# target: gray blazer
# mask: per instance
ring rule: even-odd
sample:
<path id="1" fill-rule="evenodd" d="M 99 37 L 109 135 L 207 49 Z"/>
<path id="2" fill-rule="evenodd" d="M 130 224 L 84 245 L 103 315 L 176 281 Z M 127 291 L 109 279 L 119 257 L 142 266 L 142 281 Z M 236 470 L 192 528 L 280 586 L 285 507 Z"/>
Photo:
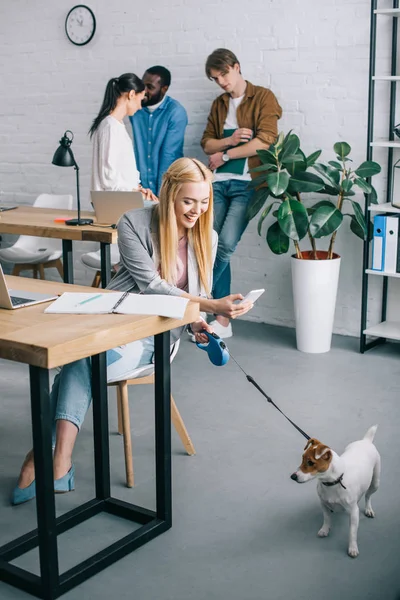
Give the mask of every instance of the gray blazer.
<path id="1" fill-rule="evenodd" d="M 159 224 L 157 204 L 151 206 L 130 211 L 122 216 L 118 224 L 118 244 L 121 257 L 121 266 L 118 272 L 108 285 L 107 289 L 136 293 L 151 294 L 182 295 L 183 291 L 163 280 L 158 272 L 159 258 Z M 188 249 L 188 293 L 195 296 L 206 296 L 206 292 L 199 280 L 198 267 L 193 247 L 189 240 Z M 214 264 L 217 249 L 218 237 L 215 231 L 213 231 L 212 242 L 212 260 Z M 175 342 L 180 336 L 184 328 L 184 326 L 171 331 L 171 342 Z M 212 289 L 212 274 L 210 274 L 209 288 Z"/>

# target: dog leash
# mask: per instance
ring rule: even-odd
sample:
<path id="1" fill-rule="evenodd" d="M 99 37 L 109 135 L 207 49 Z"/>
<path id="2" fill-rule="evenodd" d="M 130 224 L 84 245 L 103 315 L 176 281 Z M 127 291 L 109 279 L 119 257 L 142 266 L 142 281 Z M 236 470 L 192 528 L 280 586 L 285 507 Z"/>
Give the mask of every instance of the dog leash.
<path id="1" fill-rule="evenodd" d="M 308 440 L 312 438 L 307 434 L 286 415 L 264 391 L 257 383 L 251 375 L 248 375 L 235 358 L 231 354 L 225 342 L 215 333 L 210 334 L 209 332 L 203 331 L 207 336 L 210 341 L 206 344 L 200 344 L 196 342 L 196 345 L 201 349 L 207 352 L 212 363 L 218 366 L 222 366 L 226 364 L 230 357 L 243 373 L 248 381 L 265 397 L 267 401 L 275 407 L 293 426 L 300 433 Z"/>

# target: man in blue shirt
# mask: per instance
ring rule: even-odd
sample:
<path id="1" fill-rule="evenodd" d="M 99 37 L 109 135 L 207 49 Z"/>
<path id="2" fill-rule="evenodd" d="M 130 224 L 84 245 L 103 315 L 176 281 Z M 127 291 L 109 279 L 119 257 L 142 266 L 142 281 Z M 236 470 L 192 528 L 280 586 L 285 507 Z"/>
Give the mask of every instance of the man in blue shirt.
<path id="1" fill-rule="evenodd" d="M 160 66 L 155 66 L 146 70 L 142 79 L 145 85 L 145 97 L 142 102 L 142 110 L 137 111 L 130 119 L 132 125 L 135 155 L 141 181 L 141 185 L 145 188 L 150 188 L 154 194 L 158 196 L 163 174 L 175 160 L 183 156 L 184 135 L 188 120 L 186 110 L 179 102 L 166 95 L 171 82 L 171 74 L 167 68 Z"/>

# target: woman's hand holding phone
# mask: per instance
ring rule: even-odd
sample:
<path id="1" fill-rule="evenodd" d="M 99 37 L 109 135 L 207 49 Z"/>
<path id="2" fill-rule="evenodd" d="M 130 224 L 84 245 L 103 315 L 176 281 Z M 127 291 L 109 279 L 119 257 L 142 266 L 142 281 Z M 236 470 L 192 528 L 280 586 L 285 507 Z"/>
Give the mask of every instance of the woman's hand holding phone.
<path id="1" fill-rule="evenodd" d="M 250 301 L 245 299 L 242 294 L 232 294 L 228 296 L 214 301 L 216 305 L 215 313 L 222 316 L 232 319 L 238 318 L 246 313 L 253 307 L 253 303 Z"/>

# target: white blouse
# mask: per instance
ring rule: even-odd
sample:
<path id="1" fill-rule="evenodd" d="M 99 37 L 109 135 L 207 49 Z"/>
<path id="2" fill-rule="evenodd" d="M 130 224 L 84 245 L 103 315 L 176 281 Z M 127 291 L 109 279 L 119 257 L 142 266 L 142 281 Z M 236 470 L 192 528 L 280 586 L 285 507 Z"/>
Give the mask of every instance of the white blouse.
<path id="1" fill-rule="evenodd" d="M 124 124 L 110 115 L 103 119 L 93 136 L 92 176 L 91 187 L 91 191 L 131 191 L 138 188 L 140 181 L 140 174 L 137 169 L 132 141 L 128 133 Z"/>

